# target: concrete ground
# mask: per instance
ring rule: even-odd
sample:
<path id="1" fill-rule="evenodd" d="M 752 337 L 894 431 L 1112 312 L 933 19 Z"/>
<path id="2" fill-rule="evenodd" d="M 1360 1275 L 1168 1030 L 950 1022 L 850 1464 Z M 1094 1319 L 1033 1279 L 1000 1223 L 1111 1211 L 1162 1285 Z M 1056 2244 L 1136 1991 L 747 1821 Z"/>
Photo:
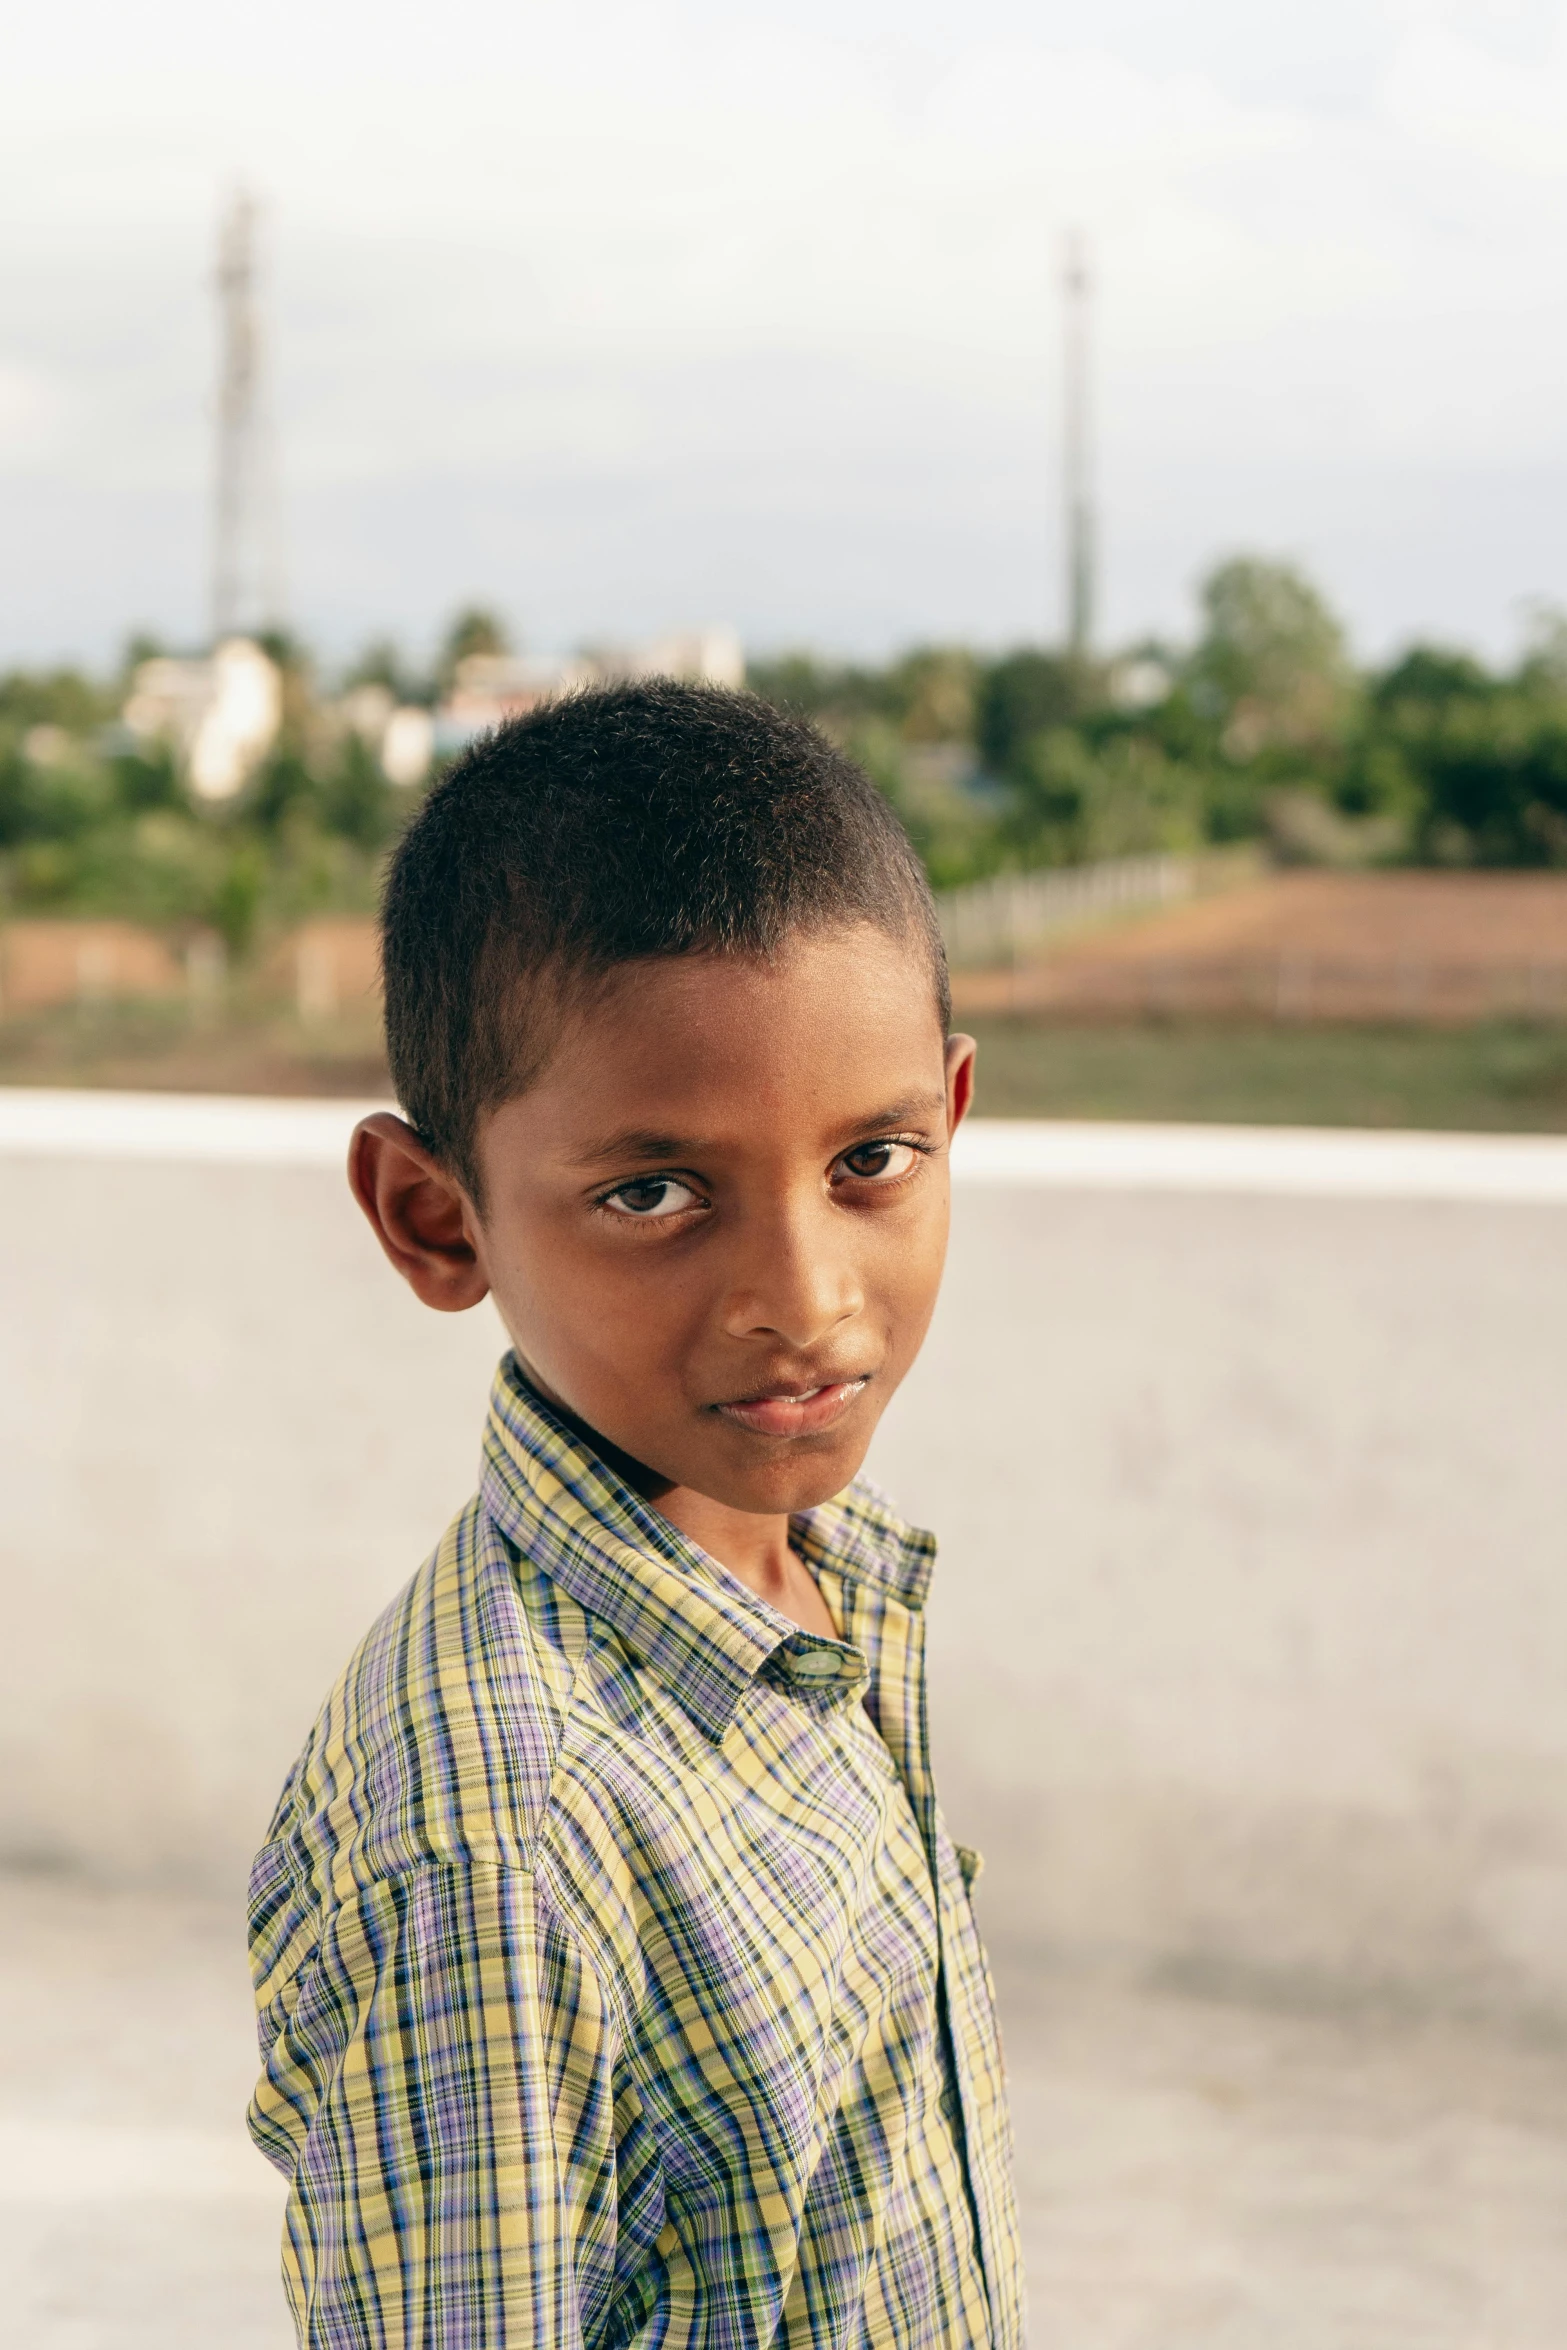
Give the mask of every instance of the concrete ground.
<path id="1" fill-rule="evenodd" d="M 1567 2337 L 1567 2048 L 1525 2046 L 1454 2028 L 1296 2016 L 1069 1980 L 1003 1963 L 998 1969 L 1013 2079 L 1035 2343 L 1065 2350 L 1558 2350 Z M 0 1997 L 9 2026 L 0 2042 L 0 2338 L 9 2350 L 287 2350 L 292 2338 L 275 2272 L 282 2185 L 247 2144 L 240 2120 L 254 2061 L 238 1921 L 214 1904 L 105 1894 L 59 1880 L 0 1879 Z"/>

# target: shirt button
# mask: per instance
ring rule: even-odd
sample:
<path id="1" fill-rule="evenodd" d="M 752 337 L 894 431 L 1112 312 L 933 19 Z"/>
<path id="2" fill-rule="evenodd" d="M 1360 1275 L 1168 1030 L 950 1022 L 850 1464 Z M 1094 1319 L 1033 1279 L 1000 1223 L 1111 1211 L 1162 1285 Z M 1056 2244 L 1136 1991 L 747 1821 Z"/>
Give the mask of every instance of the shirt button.
<path id="1" fill-rule="evenodd" d="M 808 1683 L 822 1686 L 839 1681 L 843 1673 L 843 1661 L 836 1652 L 824 1649 L 811 1649 L 795 1653 L 792 1660 L 792 1670 L 795 1677 Z"/>

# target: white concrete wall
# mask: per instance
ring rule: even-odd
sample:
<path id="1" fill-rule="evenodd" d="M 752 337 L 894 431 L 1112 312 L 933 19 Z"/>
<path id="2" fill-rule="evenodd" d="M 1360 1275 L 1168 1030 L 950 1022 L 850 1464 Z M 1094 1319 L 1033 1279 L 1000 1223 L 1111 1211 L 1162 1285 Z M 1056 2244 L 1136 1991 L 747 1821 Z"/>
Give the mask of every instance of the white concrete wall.
<path id="1" fill-rule="evenodd" d="M 1334 1998 L 1384 1995 L 1567 2015 L 1567 1144 L 1018 1127 L 977 1129 L 959 1183 L 949 1287 L 925 1358 L 887 1420 L 872 1466 L 944 1541 L 935 1613 L 936 1737 L 954 1829 L 987 1849 L 990 1930 L 1117 1966 Z M 351 1108 L 8 1095 L 0 1115 L 0 1854 L 113 1874 L 237 1884 L 288 1762 L 336 1666 L 469 1492 L 498 1329 L 488 1308 L 456 1321 L 424 1314 L 383 1266 L 338 1171 Z"/>

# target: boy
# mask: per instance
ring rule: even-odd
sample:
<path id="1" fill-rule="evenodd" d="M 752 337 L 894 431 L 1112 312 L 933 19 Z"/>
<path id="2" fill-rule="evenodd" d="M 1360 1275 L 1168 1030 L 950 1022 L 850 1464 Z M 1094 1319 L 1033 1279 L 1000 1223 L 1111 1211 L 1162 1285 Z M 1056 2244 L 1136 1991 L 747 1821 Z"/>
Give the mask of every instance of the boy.
<path id="1" fill-rule="evenodd" d="M 383 931 L 389 1059 L 406 1117 L 368 1117 L 351 1144 L 351 1183 L 390 1260 L 428 1306 L 458 1312 L 492 1294 L 513 1343 L 494 1385 L 479 1494 L 351 1661 L 288 1781 L 252 1883 L 252 1947 L 264 2068 L 249 2117 L 256 2140 L 290 2177 L 284 2271 L 301 2342 L 334 2350 L 475 2350 L 500 2345 L 1013 2347 L 1021 2338 L 1018 2254 L 1000 2057 L 968 1880 L 935 1806 L 926 1736 L 921 1607 L 932 1553 L 856 1476 L 879 1416 L 924 1338 L 945 1251 L 948 1142 L 970 1099 L 973 1043 L 949 1035 L 945 965 L 925 876 L 880 794 L 814 730 L 747 697 L 659 683 L 566 699 L 483 740 L 432 793 L 394 858 Z"/>

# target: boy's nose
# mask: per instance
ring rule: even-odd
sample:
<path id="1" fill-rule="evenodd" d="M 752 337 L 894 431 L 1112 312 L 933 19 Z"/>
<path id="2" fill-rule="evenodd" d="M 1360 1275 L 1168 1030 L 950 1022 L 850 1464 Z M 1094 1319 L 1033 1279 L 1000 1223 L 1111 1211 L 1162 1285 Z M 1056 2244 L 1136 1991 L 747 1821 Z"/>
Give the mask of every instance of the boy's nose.
<path id="1" fill-rule="evenodd" d="M 844 1233 L 834 1229 L 834 1219 L 807 1215 L 787 1217 L 749 1235 L 744 1264 L 735 1266 L 723 1313 L 725 1334 L 739 1338 L 769 1336 L 802 1351 L 818 1344 L 832 1331 L 864 1310 L 863 1286 Z"/>

